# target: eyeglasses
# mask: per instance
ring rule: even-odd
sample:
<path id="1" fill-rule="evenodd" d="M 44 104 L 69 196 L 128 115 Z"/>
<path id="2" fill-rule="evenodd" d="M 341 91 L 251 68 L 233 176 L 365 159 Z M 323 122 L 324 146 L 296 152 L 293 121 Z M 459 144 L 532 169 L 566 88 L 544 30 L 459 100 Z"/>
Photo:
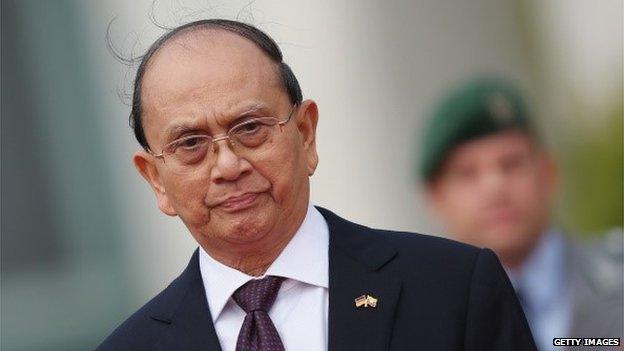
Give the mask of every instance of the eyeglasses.
<path id="1" fill-rule="evenodd" d="M 256 150 L 262 145 L 271 142 L 276 134 L 278 129 L 281 131 L 283 126 L 290 120 L 297 106 L 298 105 L 294 104 L 286 119 L 280 120 L 274 117 L 259 117 L 246 120 L 233 126 L 227 133 L 215 136 L 200 134 L 196 134 L 184 136 L 166 144 L 163 148 L 161 153 L 157 154 L 148 149 L 148 152 L 153 156 L 161 159 L 175 171 L 179 173 L 187 173 L 199 168 L 208 153 L 214 152 L 214 143 L 223 140 L 227 140 L 234 151 L 240 156 L 251 153 Z"/>

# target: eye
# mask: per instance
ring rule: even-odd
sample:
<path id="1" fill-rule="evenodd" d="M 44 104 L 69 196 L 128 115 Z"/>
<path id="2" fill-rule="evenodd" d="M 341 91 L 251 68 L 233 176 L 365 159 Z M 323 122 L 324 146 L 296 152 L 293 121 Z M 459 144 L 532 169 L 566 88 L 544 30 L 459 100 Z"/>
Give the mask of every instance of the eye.
<path id="1" fill-rule="evenodd" d="M 508 173 L 526 168 L 529 164 L 529 158 L 527 155 L 517 154 L 509 155 L 507 157 L 503 158 L 501 162 L 501 166 L 504 171 Z"/>
<path id="2" fill-rule="evenodd" d="M 206 137 L 197 135 L 195 136 L 190 136 L 184 137 L 173 143 L 173 147 L 174 151 L 177 149 L 190 150 L 195 149 L 202 146 L 206 141 Z"/>
<path id="3" fill-rule="evenodd" d="M 172 142 L 169 152 L 174 155 L 174 159 L 181 164 L 188 165 L 194 164 L 202 160 L 205 156 L 211 144 L 210 141 L 211 141 L 210 137 L 203 135 L 189 135 Z"/>
<path id="4" fill-rule="evenodd" d="M 181 140 L 178 144 L 178 147 L 189 148 L 195 147 L 199 142 L 198 138 L 196 137 L 192 137 Z"/>
<path id="5" fill-rule="evenodd" d="M 271 133 L 271 127 L 277 123 L 275 118 L 269 117 L 265 117 L 247 121 L 233 128 L 231 136 L 239 144 L 246 147 L 256 147 L 267 141 L 270 137 Z"/>
<path id="6" fill-rule="evenodd" d="M 450 171 L 449 173 L 452 178 L 459 181 L 468 181 L 472 180 L 476 177 L 477 173 L 477 168 L 471 165 L 463 165 L 455 168 L 451 170 Z"/>
<path id="7" fill-rule="evenodd" d="M 236 129 L 237 134 L 252 134 L 257 132 L 262 128 L 263 124 L 258 121 L 250 121 L 241 125 L 237 128 Z"/>

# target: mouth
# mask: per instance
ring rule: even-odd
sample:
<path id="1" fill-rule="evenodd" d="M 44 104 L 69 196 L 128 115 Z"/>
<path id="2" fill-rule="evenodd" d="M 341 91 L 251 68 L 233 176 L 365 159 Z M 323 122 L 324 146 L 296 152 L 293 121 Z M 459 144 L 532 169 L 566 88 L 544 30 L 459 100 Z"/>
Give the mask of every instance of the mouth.
<path id="1" fill-rule="evenodd" d="M 231 213 L 243 210 L 248 208 L 254 205 L 257 199 L 261 193 L 253 193 L 245 193 L 238 195 L 234 196 L 230 196 L 218 205 L 222 210 L 226 212 Z"/>
<path id="2" fill-rule="evenodd" d="M 488 212 L 485 218 L 485 222 L 490 225 L 498 226 L 499 225 L 508 225 L 517 223 L 519 221 L 519 217 L 515 210 L 508 209 L 498 209 Z"/>

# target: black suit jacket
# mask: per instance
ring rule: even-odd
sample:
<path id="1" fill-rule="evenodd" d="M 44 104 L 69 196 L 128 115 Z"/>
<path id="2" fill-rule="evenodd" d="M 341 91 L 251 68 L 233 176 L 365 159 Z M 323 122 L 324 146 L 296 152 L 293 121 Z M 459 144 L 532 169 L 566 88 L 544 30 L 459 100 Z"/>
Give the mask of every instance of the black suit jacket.
<path id="1" fill-rule="evenodd" d="M 329 227 L 329 351 L 350 350 L 536 350 L 528 325 L 510 283 L 495 254 L 490 250 L 477 248 L 445 239 L 419 234 L 378 230 L 352 223 L 327 210 L 319 208 Z M 195 251 L 185 271 L 165 289 L 122 324 L 98 347 L 96 351 L 141 351 L 145 350 L 166 351 L 208 351 L 221 350 L 207 303 L 198 262 L 198 251 Z M 378 302 L 375 308 L 356 308 L 354 298 L 367 293 L 377 298 Z M 297 351 L 306 349 L 304 340 Z"/>

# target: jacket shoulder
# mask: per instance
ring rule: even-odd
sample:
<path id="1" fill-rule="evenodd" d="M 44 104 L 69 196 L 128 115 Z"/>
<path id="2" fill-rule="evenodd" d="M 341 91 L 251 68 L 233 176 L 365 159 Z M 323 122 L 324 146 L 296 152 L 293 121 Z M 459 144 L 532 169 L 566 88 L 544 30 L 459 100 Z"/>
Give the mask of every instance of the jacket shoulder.
<path id="1" fill-rule="evenodd" d="M 483 255 L 492 256 L 497 260 L 494 253 L 487 249 L 483 249 L 447 238 L 425 234 L 375 229 L 371 229 L 370 234 L 374 241 L 388 245 L 397 252 L 396 262 L 409 273 L 425 274 L 429 272 L 436 272 L 440 277 L 445 276 L 449 279 L 461 278 L 467 282 L 472 276 L 473 270 Z"/>
<path id="2" fill-rule="evenodd" d="M 152 317 L 154 311 L 158 309 L 164 303 L 165 297 L 168 293 L 167 289 L 171 289 L 173 283 L 166 288 L 135 312 L 123 322 L 97 347 L 96 351 L 131 350 L 147 350 L 147 345 L 152 345 L 154 340 L 160 333 L 161 329 L 166 323 L 156 320 Z"/>
<path id="3" fill-rule="evenodd" d="M 364 261 L 372 257 L 378 256 L 378 252 L 385 252 L 387 257 L 391 251 L 397 254 L 393 264 L 407 269 L 412 272 L 426 273 L 431 272 L 452 272 L 470 275 L 480 253 L 485 250 L 449 239 L 441 237 L 418 233 L 371 228 L 345 219 L 326 209 L 317 207 L 326 220 L 330 229 L 330 243 L 346 253 L 357 255 Z"/>
<path id="4" fill-rule="evenodd" d="M 460 256 L 459 258 L 465 258 L 466 255 L 474 258 L 482 250 L 480 248 L 440 236 L 413 232 L 407 232 L 378 229 L 371 229 L 376 235 L 382 237 L 389 243 L 401 251 L 411 251 L 439 253 L 456 254 Z"/>
<path id="5" fill-rule="evenodd" d="M 186 293 L 194 268 L 193 264 L 197 265 L 197 251 L 185 271 L 158 294 L 136 311 L 115 329 L 98 347 L 95 351 L 107 351 L 111 350 L 120 351 L 131 351 L 152 350 L 157 338 L 162 334 L 163 329 L 171 323 L 171 316 Z"/>

